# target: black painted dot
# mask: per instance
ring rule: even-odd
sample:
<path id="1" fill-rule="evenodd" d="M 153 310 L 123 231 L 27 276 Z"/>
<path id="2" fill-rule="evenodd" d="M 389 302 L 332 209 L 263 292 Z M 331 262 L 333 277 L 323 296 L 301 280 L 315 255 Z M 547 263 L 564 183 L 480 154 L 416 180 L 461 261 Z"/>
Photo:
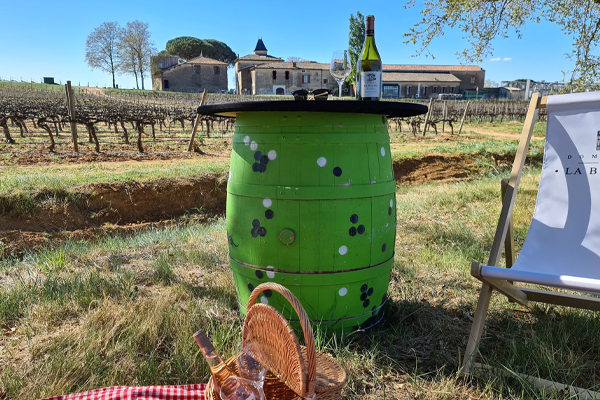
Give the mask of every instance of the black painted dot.
<path id="1" fill-rule="evenodd" d="M 269 209 L 265 211 L 265 217 L 268 219 L 272 219 L 274 217 L 274 213 L 273 210 Z"/>
<path id="2" fill-rule="evenodd" d="M 258 219 L 254 219 L 252 222 L 252 226 L 255 228 L 261 227 L 260 226 L 260 221 Z"/>
<path id="3" fill-rule="evenodd" d="M 363 302 L 363 307 L 366 308 L 370 305 L 370 299 L 369 301 L 368 299 Z"/>
<path id="4" fill-rule="evenodd" d="M 382 245 L 382 252 L 385 252 L 387 247 L 385 243 Z"/>
<path id="5" fill-rule="evenodd" d="M 373 293 L 374 289 L 372 287 L 368 289 L 367 294 L 369 296 L 371 296 Z"/>
<path id="6" fill-rule="evenodd" d="M 392 213 L 392 207 L 389 207 L 388 212 L 388 213 L 391 217 Z"/>
<path id="7" fill-rule="evenodd" d="M 335 176 L 337 177 L 341 176 L 342 172 L 342 169 L 339 167 L 335 167 L 333 170 L 334 177 Z"/>
<path id="8" fill-rule="evenodd" d="M 257 151 L 256 153 L 255 151 L 254 158 L 256 161 L 260 161 L 262 156 L 262 153 L 259 151 Z"/>
<path id="9" fill-rule="evenodd" d="M 252 292 L 254 289 L 254 285 L 252 283 L 248 283 L 248 289 Z"/>
<path id="10" fill-rule="evenodd" d="M 258 237 L 258 228 L 253 228 L 251 231 L 251 232 L 252 237 L 256 237 L 254 238 Z"/>
<path id="11" fill-rule="evenodd" d="M 260 163 L 266 165 L 269 161 L 268 157 L 267 155 L 263 155 L 260 159 Z"/>
<path id="12" fill-rule="evenodd" d="M 258 279 L 262 279 L 263 277 L 263 272 L 259 270 L 257 270 L 255 271 L 255 275 L 256 275 Z"/>
<path id="13" fill-rule="evenodd" d="M 263 292 L 266 297 L 271 297 L 272 295 L 272 291 L 268 289 Z"/>
<path id="14" fill-rule="evenodd" d="M 253 172 L 259 172 L 259 169 L 261 164 L 257 163 L 254 163 L 252 167 Z"/>
<path id="15" fill-rule="evenodd" d="M 372 311 L 372 315 L 374 316 L 376 315 L 378 310 L 376 306 L 373 306 Z"/>
<path id="16" fill-rule="evenodd" d="M 259 164 L 258 171 L 262 173 L 264 173 L 266 170 L 266 165 L 262 164 Z"/>
<path id="17" fill-rule="evenodd" d="M 258 234 L 262 237 L 264 237 L 265 236 L 267 232 L 265 228 L 264 227 L 260 227 L 259 229 L 258 227 Z"/>
<path id="18" fill-rule="evenodd" d="M 367 293 L 362 293 L 360 297 L 360 300 L 363 301 L 367 299 Z"/>
<path id="19" fill-rule="evenodd" d="M 357 231 L 359 234 L 363 234 L 365 232 L 365 228 L 364 225 L 359 225 L 357 229 Z"/>
<path id="20" fill-rule="evenodd" d="M 349 230 L 349 235 L 351 236 L 355 236 L 357 233 L 357 229 L 355 227 L 351 227 Z"/>
<path id="21" fill-rule="evenodd" d="M 358 216 L 355 214 L 353 214 L 350 218 L 350 220 L 352 224 L 356 224 L 358 221 Z"/>
<path id="22" fill-rule="evenodd" d="M 367 293 L 365 292 L 369 289 L 368 288 L 367 284 L 363 284 L 361 287 L 361 289 L 360 289 L 362 293 Z"/>

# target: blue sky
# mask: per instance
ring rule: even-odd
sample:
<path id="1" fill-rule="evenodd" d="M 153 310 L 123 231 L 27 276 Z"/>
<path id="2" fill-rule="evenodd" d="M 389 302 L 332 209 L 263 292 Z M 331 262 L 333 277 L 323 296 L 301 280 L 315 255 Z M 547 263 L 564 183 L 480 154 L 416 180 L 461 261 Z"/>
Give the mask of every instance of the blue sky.
<path id="1" fill-rule="evenodd" d="M 349 16 L 359 11 L 364 15 L 373 14 L 376 18 L 376 43 L 385 64 L 461 64 L 457 55 L 467 44 L 458 30 L 446 32 L 444 36 L 435 40 L 429 50 L 436 58 L 414 57 L 416 47 L 403 44 L 403 35 L 420 17 L 418 6 L 407 11 L 403 8 L 404 1 L 359 1 L 302 3 L 281 1 L 191 1 L 183 0 L 166 2 L 138 1 L 28 1 L 20 2 L 9 0 L 2 7 L 3 20 L 0 26 L 0 78 L 7 78 L 39 81 L 44 76 L 54 77 L 57 83 L 70 80 L 76 85 L 111 85 L 111 75 L 98 70 L 91 70 L 85 62 L 85 42 L 88 35 L 103 22 L 116 21 L 123 26 L 129 21 L 138 20 L 149 23 L 152 38 L 158 50 L 162 50 L 168 40 L 181 36 L 192 36 L 204 39 L 216 39 L 227 43 L 237 54 L 244 55 L 252 53 L 258 37 L 262 37 L 269 54 L 283 58 L 294 56 L 325 63 L 329 62 L 333 50 L 347 48 Z M 564 58 L 571 48 L 571 39 L 555 25 L 547 23 L 531 24 L 522 29 L 523 37 L 520 41 L 513 35 L 507 39 L 497 39 L 494 43 L 494 54 L 478 64 L 486 70 L 486 78 L 497 82 L 522 78 L 551 81 L 562 81 L 562 71 L 569 71 L 573 64 Z M 131 88 L 136 84 L 132 76 L 117 76 L 119 87 Z M 230 88 L 233 83 L 230 69 Z M 152 86 L 148 78 L 146 88 Z"/>

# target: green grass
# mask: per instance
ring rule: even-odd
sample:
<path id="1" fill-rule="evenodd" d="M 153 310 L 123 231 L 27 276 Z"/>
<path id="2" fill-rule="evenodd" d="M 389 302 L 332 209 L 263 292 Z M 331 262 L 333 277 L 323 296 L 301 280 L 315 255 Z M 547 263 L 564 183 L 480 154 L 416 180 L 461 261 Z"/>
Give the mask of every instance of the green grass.
<path id="1" fill-rule="evenodd" d="M 0 81 L 0 91 L 4 90 L 19 91 L 25 91 L 48 92 L 59 92 L 63 94 L 65 93 L 64 83 L 66 85 L 66 81 L 61 84 L 57 81 L 54 85 L 50 84 L 30 82 L 18 82 Z M 76 94 L 79 93 L 79 88 L 72 86 Z"/>
<path id="2" fill-rule="evenodd" d="M 235 353 L 243 320 L 239 317 L 232 275 L 228 265 L 227 234 L 223 218 L 204 225 L 184 222 L 130 236 L 109 236 L 95 242 L 64 242 L 40 252 L 26 254 L 22 260 L 4 260 L 0 265 L 0 373 L 0 393 L 9 398 L 36 398 L 118 384 L 123 385 L 175 384 L 205 382 L 210 374 L 191 337 L 194 330 L 205 328 L 224 357 Z M 335 356 L 347 370 L 349 379 L 343 398 L 362 399 L 401 398 L 442 399 L 467 398 L 494 399 L 498 398 L 535 399 L 549 398 L 526 383 L 500 373 L 470 381 L 460 379 L 456 373 L 465 346 L 481 283 L 469 276 L 470 260 L 486 260 L 500 209 L 500 174 L 467 182 L 401 187 L 397 191 L 398 229 L 395 260 L 390 285 L 386 324 L 376 332 L 356 333 L 341 339 L 316 329 L 317 348 Z M 600 379 L 597 370 L 600 348 L 600 315 L 561 307 L 538 306 L 529 312 L 494 293 L 481 349 L 482 361 L 495 366 L 597 390 Z M 524 173 L 514 215 L 516 247 L 521 248 L 534 207 L 539 169 Z"/>

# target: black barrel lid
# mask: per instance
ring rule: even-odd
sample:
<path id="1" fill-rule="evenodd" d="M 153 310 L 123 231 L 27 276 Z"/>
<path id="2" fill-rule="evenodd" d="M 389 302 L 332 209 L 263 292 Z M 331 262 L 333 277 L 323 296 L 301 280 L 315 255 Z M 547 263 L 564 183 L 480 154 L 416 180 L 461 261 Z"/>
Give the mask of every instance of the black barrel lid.
<path id="1" fill-rule="evenodd" d="M 198 113 L 202 115 L 211 115 L 229 117 L 236 117 L 239 112 L 266 112 L 270 111 L 283 112 L 318 112 L 341 113 L 357 113 L 383 115 L 390 117 L 409 117 L 424 114 L 428 111 L 428 107 L 422 104 L 387 101 L 368 101 L 340 100 L 320 101 L 309 100 L 305 101 L 256 101 L 214 104 L 215 105 L 206 105 L 198 107 Z"/>

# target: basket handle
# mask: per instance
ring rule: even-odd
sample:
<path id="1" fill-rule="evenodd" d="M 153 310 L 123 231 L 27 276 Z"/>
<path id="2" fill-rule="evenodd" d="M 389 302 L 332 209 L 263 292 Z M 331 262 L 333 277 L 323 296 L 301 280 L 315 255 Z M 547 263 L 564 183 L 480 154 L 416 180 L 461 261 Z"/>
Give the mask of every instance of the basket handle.
<path id="1" fill-rule="evenodd" d="M 271 282 L 267 282 L 261 284 L 254 289 L 250 296 L 247 309 L 253 306 L 261 293 L 266 290 L 273 290 L 285 297 L 295 310 L 299 317 L 304 336 L 307 351 L 308 383 L 307 393 L 309 398 L 315 393 L 316 373 L 316 360 L 314 335 L 310 321 L 303 307 L 294 294 L 285 287 L 279 284 Z"/>

